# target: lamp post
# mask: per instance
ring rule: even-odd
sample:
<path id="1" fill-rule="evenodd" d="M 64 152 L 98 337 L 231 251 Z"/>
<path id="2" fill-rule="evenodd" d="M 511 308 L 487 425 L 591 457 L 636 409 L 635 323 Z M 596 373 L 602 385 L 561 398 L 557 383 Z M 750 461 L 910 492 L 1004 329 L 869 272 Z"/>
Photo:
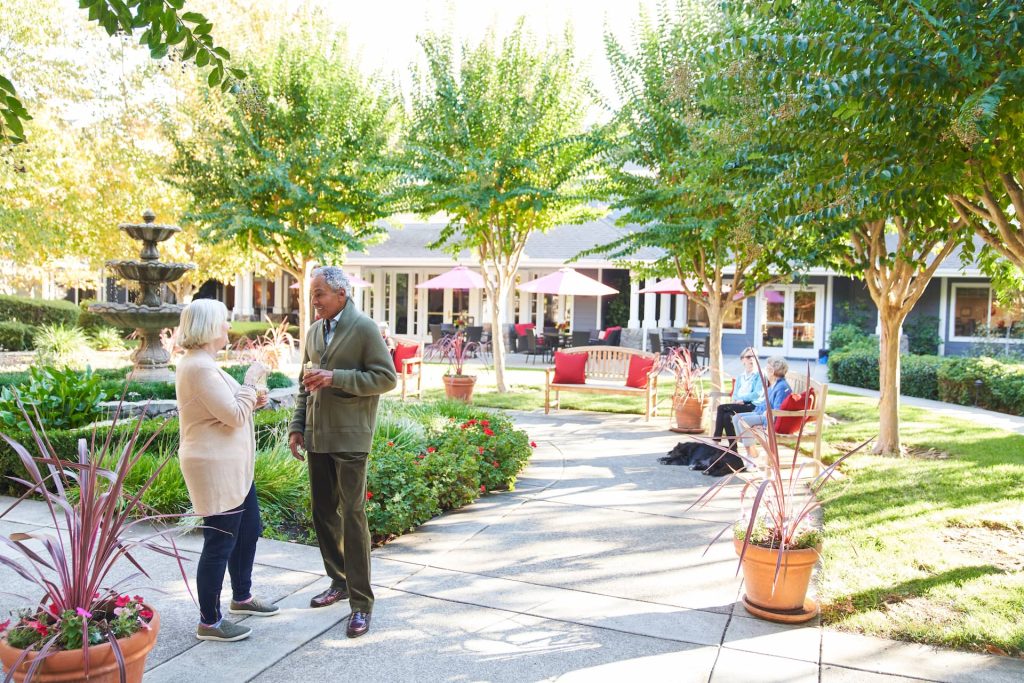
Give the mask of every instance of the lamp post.
<path id="1" fill-rule="evenodd" d="M 977 378 L 974 382 L 974 406 L 977 407 L 978 405 L 978 400 L 979 392 L 983 384 L 983 380 Z"/>

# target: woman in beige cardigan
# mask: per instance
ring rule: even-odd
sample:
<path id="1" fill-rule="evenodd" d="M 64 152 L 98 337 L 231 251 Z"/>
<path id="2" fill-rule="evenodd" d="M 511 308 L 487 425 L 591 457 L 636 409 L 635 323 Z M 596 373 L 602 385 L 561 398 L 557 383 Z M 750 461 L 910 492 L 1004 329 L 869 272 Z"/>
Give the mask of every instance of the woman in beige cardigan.
<path id="1" fill-rule="evenodd" d="M 264 379 L 267 369 L 257 362 L 250 366 L 241 385 L 216 365 L 215 357 L 228 343 L 227 310 L 219 300 L 199 299 L 189 304 L 182 313 L 178 342 L 187 351 L 176 367 L 176 391 L 179 404 L 180 442 L 179 461 L 195 513 L 203 516 L 204 542 L 196 577 L 200 617 L 196 635 L 199 640 L 236 641 L 249 637 L 251 628 L 222 619 L 220 607 L 220 596 L 226 568 L 231 578 L 232 596 L 229 611 L 234 614 L 270 616 L 278 612 L 278 606 L 255 599 L 251 593 L 251 576 L 257 541 L 262 530 L 254 480 L 255 443 L 252 412 L 266 403 L 265 393 L 257 392 L 257 383 Z"/>

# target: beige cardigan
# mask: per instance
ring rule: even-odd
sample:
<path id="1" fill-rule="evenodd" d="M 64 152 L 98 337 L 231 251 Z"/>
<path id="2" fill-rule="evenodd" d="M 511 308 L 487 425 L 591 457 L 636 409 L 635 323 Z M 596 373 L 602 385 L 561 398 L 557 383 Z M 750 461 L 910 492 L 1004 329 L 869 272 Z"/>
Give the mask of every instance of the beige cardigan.
<path id="1" fill-rule="evenodd" d="M 176 367 L 176 387 L 180 426 L 179 462 L 195 512 L 203 516 L 218 514 L 240 506 L 252 485 L 254 473 L 255 443 L 252 415 L 256 401 L 256 390 L 240 384 L 217 366 L 210 354 L 199 348 L 187 352 Z"/>

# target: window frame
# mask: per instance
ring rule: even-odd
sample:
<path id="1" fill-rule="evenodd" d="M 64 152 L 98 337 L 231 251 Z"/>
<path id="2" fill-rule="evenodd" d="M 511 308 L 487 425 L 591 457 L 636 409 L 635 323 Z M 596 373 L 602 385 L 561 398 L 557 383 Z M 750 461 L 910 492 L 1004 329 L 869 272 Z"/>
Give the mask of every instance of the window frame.
<path id="1" fill-rule="evenodd" d="M 976 336 L 955 335 L 958 308 L 957 305 L 958 289 L 986 289 L 988 293 L 986 312 L 986 319 L 982 323 L 986 328 L 990 327 L 993 302 L 993 290 L 991 283 L 983 282 L 954 282 L 950 284 L 951 290 L 948 303 L 948 316 L 946 334 L 947 341 L 954 342 L 974 343 L 998 341 L 1000 343 L 1009 343 L 1020 344 L 1024 343 L 1024 338 L 1004 337 L 997 338 Z"/>

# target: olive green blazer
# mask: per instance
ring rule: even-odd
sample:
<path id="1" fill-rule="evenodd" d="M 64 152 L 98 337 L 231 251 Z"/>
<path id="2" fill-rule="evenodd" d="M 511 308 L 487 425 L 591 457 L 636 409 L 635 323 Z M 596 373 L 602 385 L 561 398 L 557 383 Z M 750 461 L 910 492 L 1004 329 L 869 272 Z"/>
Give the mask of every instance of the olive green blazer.
<path id="1" fill-rule="evenodd" d="M 322 319 L 313 323 L 306 335 L 303 365 L 308 361 L 316 368 L 333 370 L 332 386 L 310 393 L 299 382 L 299 391 L 289 433 L 304 433 L 305 446 L 308 451 L 322 453 L 351 452 L 369 452 L 375 427 L 379 396 L 396 387 L 397 379 L 392 358 L 376 323 L 357 309 L 349 299 L 329 345 L 325 349 Z"/>

